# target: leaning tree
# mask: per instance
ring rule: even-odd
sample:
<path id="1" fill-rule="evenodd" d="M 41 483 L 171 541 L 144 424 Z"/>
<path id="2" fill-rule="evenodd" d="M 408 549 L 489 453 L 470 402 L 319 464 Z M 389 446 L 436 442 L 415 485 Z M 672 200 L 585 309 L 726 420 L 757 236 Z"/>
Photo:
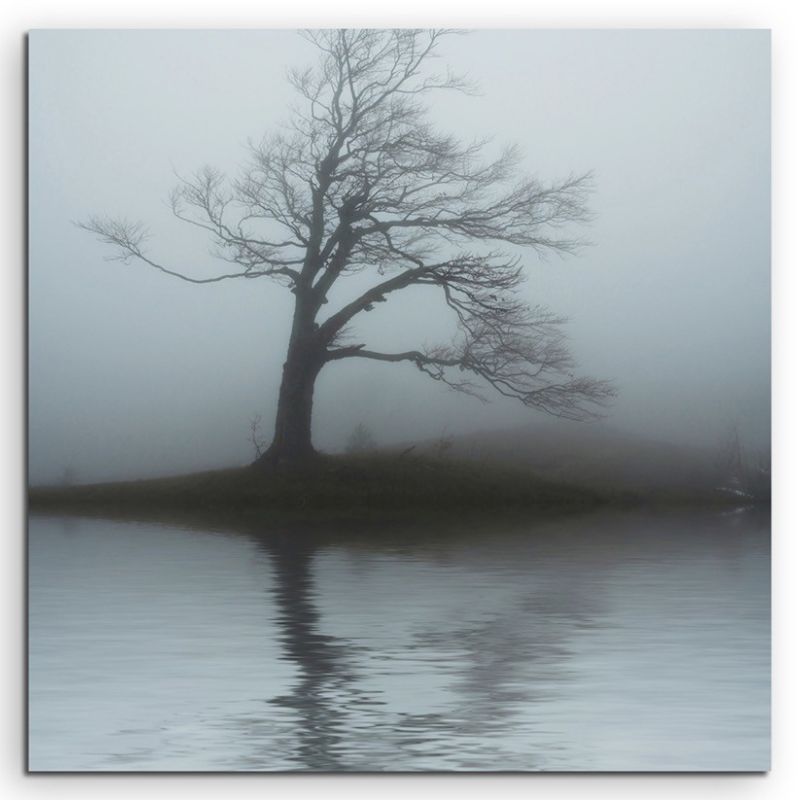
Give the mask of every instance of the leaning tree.
<path id="1" fill-rule="evenodd" d="M 444 31 L 396 30 L 326 30 L 304 34 L 320 52 L 317 66 L 288 75 L 301 100 L 287 131 L 251 145 L 240 177 L 230 180 L 209 166 L 181 181 L 170 197 L 174 216 L 210 233 L 215 255 L 234 266 L 213 277 L 200 278 L 166 267 L 146 252 L 146 228 L 122 220 L 94 217 L 82 225 L 115 249 L 114 258 L 137 261 L 190 283 L 205 284 L 234 279 L 270 279 L 294 294 L 294 311 L 280 388 L 273 442 L 256 463 L 269 466 L 314 456 L 311 433 L 314 384 L 324 365 L 349 358 L 411 363 L 426 375 L 456 390 L 479 396 L 487 388 L 550 414 L 577 420 L 591 418 L 614 393 L 608 382 L 576 376 L 563 331 L 564 319 L 541 306 L 529 306 L 518 293 L 525 276 L 519 257 L 507 252 L 509 245 L 542 254 L 572 252 L 580 245 L 570 229 L 587 218 L 588 175 L 547 184 L 520 173 L 520 155 L 510 147 L 494 158 L 485 158 L 486 142 L 464 142 L 435 130 L 428 118 L 424 97 L 437 90 L 470 91 L 467 81 L 448 72 L 436 74 L 428 67 Z M 453 315 L 458 331 L 451 343 L 401 352 L 377 352 L 357 336 L 357 319 L 398 292 L 414 286 L 432 287 Z M 359 273 L 372 275 L 371 287 L 349 302 L 329 311 L 328 300 L 333 285 Z"/>

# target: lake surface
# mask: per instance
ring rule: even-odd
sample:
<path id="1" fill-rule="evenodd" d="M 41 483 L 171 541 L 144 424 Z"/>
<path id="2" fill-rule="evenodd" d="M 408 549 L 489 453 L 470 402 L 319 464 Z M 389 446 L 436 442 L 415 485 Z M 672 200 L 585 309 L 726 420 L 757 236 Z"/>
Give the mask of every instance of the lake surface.
<path id="1" fill-rule="evenodd" d="M 564 520 L 408 528 L 375 524 L 275 528 L 271 530 L 205 531 L 153 524 L 33 516 L 29 528 L 29 760 L 32 771 L 340 771 L 511 770 L 590 771 L 668 770 L 761 771 L 769 767 L 769 518 L 745 512 L 733 514 L 583 516 Z"/>

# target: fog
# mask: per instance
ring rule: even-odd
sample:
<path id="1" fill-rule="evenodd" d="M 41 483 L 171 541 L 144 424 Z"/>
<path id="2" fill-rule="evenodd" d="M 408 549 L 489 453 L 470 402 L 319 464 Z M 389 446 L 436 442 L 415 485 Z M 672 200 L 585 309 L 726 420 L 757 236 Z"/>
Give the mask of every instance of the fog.
<path id="1" fill-rule="evenodd" d="M 176 177 L 209 163 L 235 175 L 248 142 L 286 122 L 294 96 L 285 78 L 287 68 L 314 62 L 315 49 L 293 32 L 37 31 L 29 39 L 29 472 L 33 483 L 57 480 L 69 468 L 82 480 L 144 476 L 245 463 L 253 457 L 247 427 L 257 413 L 269 437 L 288 334 L 292 294 L 268 280 L 192 286 L 139 264 L 108 261 L 109 251 L 73 223 L 96 213 L 145 221 L 153 232 L 148 249 L 169 267 L 204 276 L 216 267 L 203 234 L 174 219 L 166 201 Z M 520 145 L 529 170 L 546 180 L 592 170 L 594 219 L 584 232 L 593 243 L 578 255 L 544 261 L 527 252 L 525 297 L 570 317 L 568 331 L 580 372 L 615 381 L 619 395 L 600 424 L 657 439 L 713 446 L 735 424 L 749 446 L 764 447 L 770 438 L 770 43 L 767 31 L 481 31 L 443 41 L 439 60 L 478 81 L 480 95 L 437 95 L 429 113 L 438 127 L 467 139 L 484 136 Z M 508 399 L 482 404 L 428 379 L 412 366 L 358 362 L 326 365 L 315 392 L 314 442 L 321 450 L 339 450 L 355 425 L 364 422 L 380 444 L 538 423 L 542 416 Z M 371 347 L 398 350 L 449 339 L 455 322 L 434 291 L 400 292 L 369 315 L 362 328 Z"/>

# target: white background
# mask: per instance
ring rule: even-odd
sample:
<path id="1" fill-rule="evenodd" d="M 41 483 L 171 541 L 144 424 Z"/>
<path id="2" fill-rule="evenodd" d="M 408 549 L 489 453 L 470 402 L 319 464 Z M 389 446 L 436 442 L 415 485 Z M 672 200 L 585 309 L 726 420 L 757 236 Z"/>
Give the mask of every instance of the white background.
<path id="1" fill-rule="evenodd" d="M 797 449 L 796 380 L 791 368 L 796 362 L 797 244 L 798 128 L 797 115 L 798 55 L 797 14 L 791 2 L 682 0 L 649 3 L 577 0 L 539 3 L 452 1 L 433 4 L 410 0 L 378 10 L 378 4 L 345 0 L 333 4 L 296 0 L 282 13 L 264 2 L 147 0 L 117 2 L 30 0 L 13 4 L 2 12 L 2 123 L 4 259 L 0 317 L 4 384 L 2 505 L 7 523 L 2 542 L 3 702 L 0 772 L 3 787 L 11 797 L 170 797 L 189 793 L 198 797 L 243 796 L 401 797 L 455 792 L 459 795 L 558 798 L 707 798 L 796 797 L 798 791 L 797 694 L 794 676 L 800 675 L 796 638 L 797 531 L 792 507 L 793 453 Z M 773 448 L 775 483 L 774 548 L 774 691 L 773 770 L 769 776 L 661 776 L 399 777 L 117 776 L 113 777 L 25 776 L 23 762 L 24 720 L 23 508 L 24 448 L 24 181 L 24 32 L 31 28 L 89 27 L 204 28 L 227 27 L 295 27 L 356 26 L 563 27 L 759 27 L 773 30 L 773 223 L 774 417 Z"/>

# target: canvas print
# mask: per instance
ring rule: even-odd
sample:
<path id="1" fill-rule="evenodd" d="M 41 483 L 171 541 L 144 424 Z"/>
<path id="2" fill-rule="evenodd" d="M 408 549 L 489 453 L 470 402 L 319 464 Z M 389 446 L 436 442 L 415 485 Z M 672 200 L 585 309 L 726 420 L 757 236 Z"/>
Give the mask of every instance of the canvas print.
<path id="1" fill-rule="evenodd" d="M 33 772 L 764 772 L 770 762 L 770 38 L 764 30 L 320 30 L 40 30 L 29 33 L 28 502 L 28 769 Z"/>

